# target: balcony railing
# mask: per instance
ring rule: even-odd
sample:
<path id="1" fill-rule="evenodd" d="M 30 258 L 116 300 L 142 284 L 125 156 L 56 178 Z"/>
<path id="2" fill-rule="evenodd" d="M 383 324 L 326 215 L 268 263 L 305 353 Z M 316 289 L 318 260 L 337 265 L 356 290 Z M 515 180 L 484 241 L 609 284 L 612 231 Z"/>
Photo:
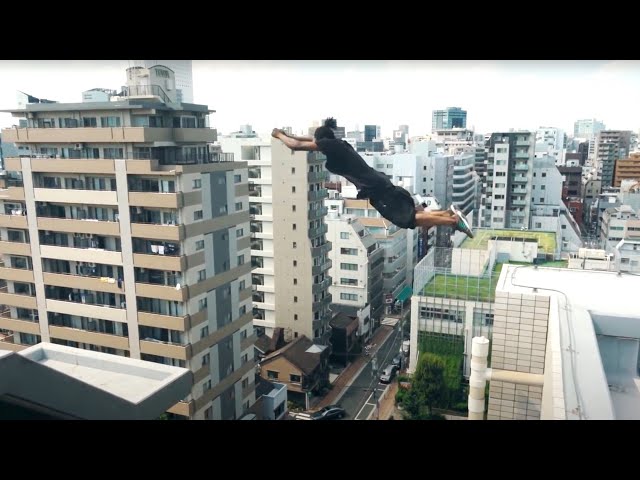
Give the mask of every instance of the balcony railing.
<path id="1" fill-rule="evenodd" d="M 157 160 L 162 165 L 181 165 L 202 164 L 215 163 L 234 162 L 234 153 L 211 152 L 202 154 L 187 154 L 177 153 L 167 158 L 158 158 L 158 156 L 151 152 L 134 152 L 129 158 L 143 160 Z"/>

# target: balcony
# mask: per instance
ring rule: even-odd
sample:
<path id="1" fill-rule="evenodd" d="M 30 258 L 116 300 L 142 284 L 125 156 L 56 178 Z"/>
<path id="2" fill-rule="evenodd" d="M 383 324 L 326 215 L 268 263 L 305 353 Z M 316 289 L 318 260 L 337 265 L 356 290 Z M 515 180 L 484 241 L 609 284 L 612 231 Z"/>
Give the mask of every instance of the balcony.
<path id="1" fill-rule="evenodd" d="M 168 256 L 156 254 L 152 254 L 134 253 L 133 256 L 134 266 L 137 267 L 161 270 L 178 271 L 182 271 L 186 268 L 187 260 L 186 256 Z"/>
<path id="2" fill-rule="evenodd" d="M 528 159 L 530 158 L 530 154 L 527 152 L 520 151 L 516 151 L 515 155 L 513 156 L 517 159 Z"/>
<path id="3" fill-rule="evenodd" d="M 528 183 L 528 178 L 525 176 L 517 175 L 513 177 L 512 180 L 515 183 Z"/>
<path id="4" fill-rule="evenodd" d="M 46 299 L 46 307 L 48 311 L 77 316 L 98 319 L 109 320 L 124 323 L 126 323 L 126 310 L 123 308 L 115 308 L 115 307 L 86 304 L 63 300 Z"/>
<path id="5" fill-rule="evenodd" d="M 101 292 L 124 294 L 124 289 L 118 287 L 117 282 L 111 283 L 107 281 L 102 281 L 101 278 L 108 278 L 106 277 L 92 277 L 69 274 L 43 272 L 43 282 L 45 285 L 52 286 L 63 287 L 82 290 L 89 290 Z"/>
<path id="6" fill-rule="evenodd" d="M 37 301 L 35 296 L 11 293 L 7 293 L 7 287 L 5 286 L 0 289 L 0 305 L 12 306 L 34 310 L 37 309 Z"/>
<path id="7" fill-rule="evenodd" d="M 193 143 L 211 143 L 217 141 L 217 130 L 208 128 L 165 128 L 143 127 L 108 127 L 90 128 L 81 127 L 77 128 L 10 128 L 2 130 L 3 141 L 10 143 L 141 143 L 164 142 Z"/>
<path id="8" fill-rule="evenodd" d="M 312 311 L 316 311 L 321 309 L 323 306 L 327 306 L 331 304 L 332 300 L 332 295 L 330 294 L 326 294 L 325 297 L 318 301 L 313 302 L 312 307 Z"/>
<path id="9" fill-rule="evenodd" d="M 514 171 L 527 172 L 529 171 L 529 166 L 527 163 L 523 163 L 519 162 L 521 163 L 516 163 L 515 168 L 514 166 Z"/>
<path id="10" fill-rule="evenodd" d="M 315 201 L 323 199 L 328 198 L 328 190 L 323 188 L 322 189 L 311 191 L 308 192 L 308 200 L 311 201 Z"/>
<path id="11" fill-rule="evenodd" d="M 32 270 L 22 269 L 18 268 L 14 268 L 0 267 L 0 279 L 22 282 L 27 283 L 34 283 L 34 275 Z"/>
<path id="12" fill-rule="evenodd" d="M 0 317 L 0 329 L 37 335 L 40 335 L 40 326 L 38 321 L 32 321 L 21 319 L 11 318 L 10 311 L 5 311 Z"/>
<path id="13" fill-rule="evenodd" d="M 176 193 L 141 192 L 129 191 L 129 203 L 132 206 L 147 207 L 159 208 L 176 209 L 183 207 L 182 194 Z"/>
<path id="14" fill-rule="evenodd" d="M 0 199 L 7 200 L 24 201 L 25 197 L 24 191 L 24 187 L 12 186 L 8 186 L 10 187 L 0 189 Z"/>
<path id="15" fill-rule="evenodd" d="M 181 241 L 185 238 L 184 231 L 184 227 L 181 225 L 157 224 L 133 223 L 132 220 L 131 227 L 132 237 L 155 239 L 153 240 Z"/>
<path id="16" fill-rule="evenodd" d="M 328 260 L 321 265 L 316 266 L 312 266 L 312 272 L 311 272 L 313 276 L 318 275 L 330 269 L 332 265 L 332 260 Z M 254 272 L 257 273 L 259 272 Z"/>
<path id="17" fill-rule="evenodd" d="M 100 235 L 105 235 L 117 237 L 120 236 L 119 222 L 93 220 L 89 219 L 83 220 L 69 219 L 38 216 L 37 221 L 38 229 L 43 230 L 73 233 L 86 233 Z"/>
<path id="18" fill-rule="evenodd" d="M 30 159 L 31 169 L 32 172 L 60 173 L 113 174 L 115 173 L 114 164 L 114 160 L 109 159 L 69 158 L 61 158 L 59 155 L 54 158 L 46 155 L 31 155 Z M 12 171 L 22 171 L 21 157 L 6 158 L 6 169 Z"/>
<path id="19" fill-rule="evenodd" d="M 95 332 L 68 327 L 49 325 L 49 333 L 52 338 L 61 339 L 81 343 L 85 343 L 122 350 L 129 350 L 129 342 L 128 337 L 110 334 Z"/>
<path id="20" fill-rule="evenodd" d="M 527 205 L 527 203 L 525 200 L 517 199 L 516 200 L 512 200 L 511 203 L 514 206 L 523 207 Z"/>
<path id="21" fill-rule="evenodd" d="M 27 229 L 28 227 L 27 217 L 24 215 L 0 215 L 0 227 L 14 228 L 21 229 Z"/>
<path id="22" fill-rule="evenodd" d="M 102 205 L 117 205 L 117 191 L 95 190 L 84 190 L 60 188 L 34 188 L 34 196 L 36 201 L 58 203 L 69 203 L 83 205 L 83 204 Z"/>
<path id="23" fill-rule="evenodd" d="M 155 339 L 140 339 L 140 349 L 141 353 L 165 357 L 183 360 L 188 360 L 190 353 L 190 346 L 186 345 L 182 345 L 160 341 Z"/>
<path id="24" fill-rule="evenodd" d="M 0 254 L 12 254 L 22 256 L 31 256 L 31 247 L 29 243 L 16 242 L 0 241 Z"/>
<path id="25" fill-rule="evenodd" d="M 138 324 L 142 326 L 147 326 L 151 327 L 162 328 L 184 332 L 201 322 L 196 322 L 196 316 L 201 316 L 200 314 L 207 311 L 205 310 L 193 316 L 186 315 L 180 316 L 175 316 L 159 314 L 147 312 L 138 311 Z"/>
<path id="26" fill-rule="evenodd" d="M 317 247 L 315 247 L 311 248 L 311 253 L 312 257 L 314 257 L 322 255 L 329 253 L 332 249 L 332 243 L 328 241 L 323 244 Z"/>
<path id="27" fill-rule="evenodd" d="M 308 237 L 310 238 L 314 238 L 327 233 L 328 229 L 327 225 L 323 223 L 323 224 L 318 227 L 314 228 L 310 228 L 308 231 Z"/>
<path id="28" fill-rule="evenodd" d="M 328 178 L 328 172 L 326 171 L 322 171 L 318 172 L 308 172 L 308 173 L 307 177 L 309 182 L 323 182 L 327 180 Z"/>
<path id="29" fill-rule="evenodd" d="M 514 188 L 516 189 L 512 189 L 511 192 L 513 194 L 526 195 L 527 193 L 527 189 L 521 188 Z"/>
<path id="30" fill-rule="evenodd" d="M 136 295 L 138 296 L 161 299 L 182 302 L 186 301 L 188 289 L 184 288 L 177 288 L 174 286 L 169 286 L 136 282 Z"/>
<path id="31" fill-rule="evenodd" d="M 324 280 L 318 283 L 313 284 L 312 287 L 312 293 L 317 294 L 315 293 L 320 293 L 321 291 L 326 290 L 330 285 L 331 287 L 332 278 L 327 276 Z"/>
<path id="32" fill-rule="evenodd" d="M 41 244 L 40 249 L 40 253 L 43 258 L 47 258 L 81 262 L 95 263 L 97 259 L 100 263 L 111 265 L 122 266 L 123 262 L 121 252 L 90 248 L 75 248 L 71 247 L 47 245 Z"/>

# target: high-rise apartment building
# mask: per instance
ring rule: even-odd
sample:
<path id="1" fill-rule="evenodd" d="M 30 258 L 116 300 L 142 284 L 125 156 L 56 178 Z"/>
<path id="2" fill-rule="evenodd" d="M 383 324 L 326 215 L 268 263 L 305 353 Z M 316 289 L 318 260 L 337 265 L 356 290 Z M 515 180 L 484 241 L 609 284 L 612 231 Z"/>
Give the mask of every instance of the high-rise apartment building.
<path id="1" fill-rule="evenodd" d="M 318 152 L 292 152 L 278 140 L 265 141 L 254 135 L 232 136 L 220 139 L 223 151 L 233 153 L 237 159 L 248 162 L 251 224 L 251 259 L 254 268 L 252 278 L 254 307 L 253 312 L 254 325 L 271 337 L 275 328 L 283 328 L 286 342 L 303 335 L 317 343 L 326 344 L 330 335 L 329 325 L 331 296 L 328 289 L 331 283 L 329 253 L 332 244 L 326 240 L 327 227 L 323 221 L 327 211 L 322 202 L 327 196 L 327 190 L 322 187 L 327 175 L 324 156 Z"/>
<path id="2" fill-rule="evenodd" d="M 326 218 L 328 230 L 327 236 L 333 247 L 330 253 L 332 264 L 331 271 L 332 283 L 330 290 L 332 297 L 332 312 L 341 312 L 351 316 L 357 316 L 358 312 L 370 305 L 370 317 L 378 319 L 382 318 L 383 312 L 383 281 L 384 251 L 372 234 L 362 224 L 356 217 L 339 213 L 338 204 L 335 209 L 329 212 Z M 327 204 L 339 202 L 344 200 L 326 200 Z M 370 333 L 370 329 L 365 325 L 366 333 Z"/>
<path id="3" fill-rule="evenodd" d="M 487 157 L 487 175 L 482 177 L 485 183 L 481 209 L 481 226 L 489 228 L 515 228 L 528 227 L 530 220 L 531 188 L 530 187 L 533 176 L 533 164 L 535 135 L 530 132 L 522 131 L 519 132 L 492 133 L 485 146 Z"/>
<path id="4" fill-rule="evenodd" d="M 28 104 L 10 113 L 27 119 L 28 127 L 3 130 L 3 139 L 30 147 L 34 155 L 6 159 L 7 185 L 0 193 L 1 304 L 0 327 L 9 337 L 0 342 L 0 348 L 18 350 L 42 341 L 189 368 L 194 374 L 191 394 L 171 409 L 169 413 L 193 419 L 238 419 L 254 402 L 254 379 L 249 210 L 246 163 L 233 161 L 233 155 L 218 153 L 210 144 L 216 140 L 216 130 L 207 127 L 208 106 L 178 103 L 175 92 L 165 91 L 162 85 L 173 80 L 171 70 L 158 66 L 147 69 L 136 67 L 128 69 L 128 84 L 119 95 L 105 102 Z"/>
<path id="5" fill-rule="evenodd" d="M 635 180 L 640 182 L 640 153 L 631 153 L 627 159 L 619 159 L 616 163 L 614 179 L 614 183 L 613 186 L 620 187 L 623 180 Z"/>
<path id="6" fill-rule="evenodd" d="M 629 154 L 631 135 L 631 131 L 607 130 L 599 132 L 596 139 L 595 154 L 595 166 L 598 172 L 598 176 L 602 181 L 602 188 L 613 186 L 616 164 L 618 160 L 626 158 Z"/>
<path id="7" fill-rule="evenodd" d="M 606 128 L 604 123 L 595 119 L 584 119 L 582 120 L 577 120 L 574 124 L 574 138 L 579 138 L 590 139 Z"/>

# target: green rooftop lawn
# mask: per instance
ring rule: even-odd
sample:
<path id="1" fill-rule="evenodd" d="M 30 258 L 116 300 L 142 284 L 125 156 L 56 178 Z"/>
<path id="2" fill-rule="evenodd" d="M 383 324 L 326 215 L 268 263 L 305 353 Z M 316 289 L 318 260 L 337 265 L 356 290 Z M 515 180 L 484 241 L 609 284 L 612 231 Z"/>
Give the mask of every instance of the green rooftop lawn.
<path id="1" fill-rule="evenodd" d="M 465 300 L 493 301 L 496 285 L 502 268 L 502 264 L 496 264 L 490 278 L 484 277 L 436 274 L 432 280 L 423 288 L 423 295 L 428 296 L 442 297 Z"/>
<path id="2" fill-rule="evenodd" d="M 464 300 L 472 300 L 492 302 L 495 294 L 495 290 L 503 264 L 497 262 L 490 277 L 482 277 L 454 275 L 436 274 L 432 280 L 425 286 L 422 293 L 424 296 L 441 297 Z M 552 261 L 537 265 L 543 267 L 567 268 L 568 261 Z M 523 263 L 517 262 L 508 262 L 509 264 L 534 266 L 532 264 Z"/>
<path id="3" fill-rule="evenodd" d="M 475 230 L 473 239 L 468 238 L 462 243 L 461 248 L 476 249 L 486 250 L 488 242 L 492 237 L 510 237 L 514 239 L 537 239 L 539 248 L 546 253 L 555 253 L 556 249 L 556 235 L 552 232 L 542 232 L 513 230 Z"/>

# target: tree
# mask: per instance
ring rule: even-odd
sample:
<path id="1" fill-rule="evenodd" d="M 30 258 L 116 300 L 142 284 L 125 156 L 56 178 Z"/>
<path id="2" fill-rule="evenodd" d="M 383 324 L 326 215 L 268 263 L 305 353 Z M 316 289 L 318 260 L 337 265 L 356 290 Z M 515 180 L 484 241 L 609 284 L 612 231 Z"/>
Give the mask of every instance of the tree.
<path id="1" fill-rule="evenodd" d="M 413 420 L 425 420 L 433 418 L 432 407 L 441 400 L 446 393 L 446 388 L 444 376 L 445 363 L 439 357 L 430 353 L 426 352 L 421 355 L 414 375 L 411 384 L 411 388 L 403 400 L 403 404 L 409 418 Z"/>

